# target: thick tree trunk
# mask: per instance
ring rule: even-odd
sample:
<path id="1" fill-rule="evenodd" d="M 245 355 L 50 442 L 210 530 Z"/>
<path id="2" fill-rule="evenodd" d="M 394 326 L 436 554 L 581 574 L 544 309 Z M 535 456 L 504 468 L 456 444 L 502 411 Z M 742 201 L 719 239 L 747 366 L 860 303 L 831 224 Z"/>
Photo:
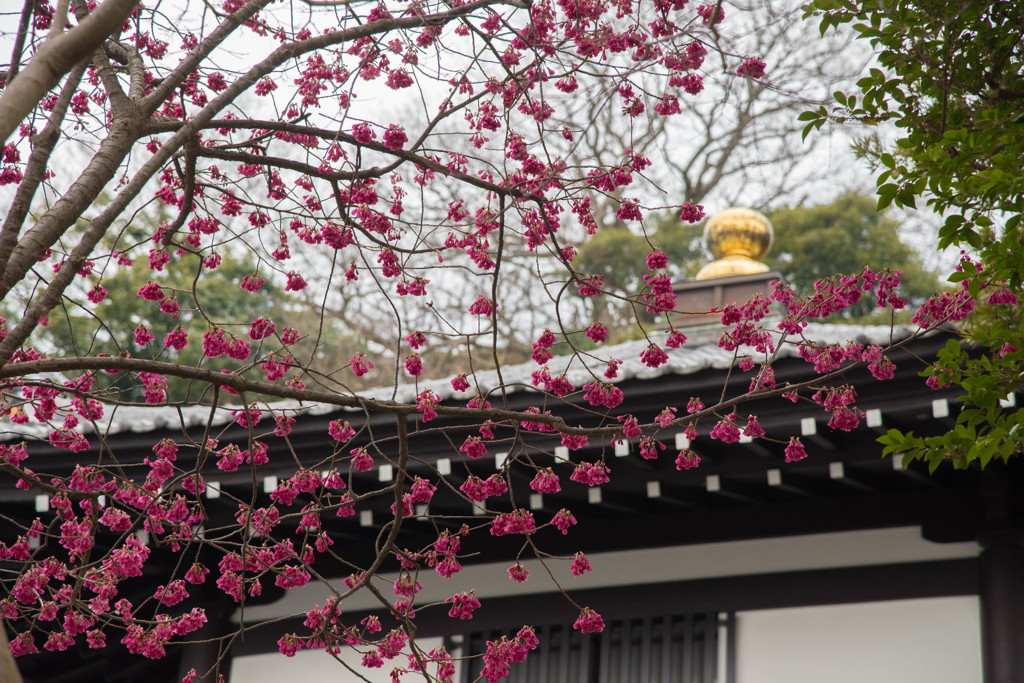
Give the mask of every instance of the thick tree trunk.
<path id="1" fill-rule="evenodd" d="M 18 670 L 14 657 L 11 653 L 5 627 L 0 623 L 0 680 L 4 683 L 22 683 L 23 680 Z"/>

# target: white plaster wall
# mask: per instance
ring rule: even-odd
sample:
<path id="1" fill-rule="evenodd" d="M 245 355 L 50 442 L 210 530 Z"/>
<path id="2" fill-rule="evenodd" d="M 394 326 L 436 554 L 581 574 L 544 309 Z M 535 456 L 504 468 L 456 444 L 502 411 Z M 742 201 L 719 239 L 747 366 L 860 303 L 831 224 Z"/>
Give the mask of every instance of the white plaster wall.
<path id="1" fill-rule="evenodd" d="M 979 599 L 972 596 L 908 600 L 743 612 L 737 614 L 737 683 L 981 683 Z"/>
<path id="2" fill-rule="evenodd" d="M 593 570 L 581 577 L 570 576 L 569 559 L 550 561 L 551 570 L 567 590 L 573 590 L 730 576 L 976 557 L 980 549 L 976 542 L 943 544 L 932 543 L 922 538 L 919 527 L 893 528 L 821 534 L 588 554 Z M 526 560 L 522 563 L 530 572 L 529 581 L 520 584 L 509 580 L 506 569 L 513 561 L 507 559 L 502 562 L 468 566 L 449 580 L 427 570 L 418 577 L 424 588 L 417 598 L 418 603 L 442 601 L 457 592 L 476 588 L 478 599 L 552 592 L 556 589 L 538 560 Z M 284 598 L 269 605 L 246 606 L 245 619 L 256 621 L 306 613 L 314 604 L 324 604 L 331 594 L 326 586 L 313 582 L 306 587 L 289 590 Z M 345 601 L 345 609 L 350 612 L 381 607 L 369 593 L 363 591 Z M 385 574 L 378 584 L 384 595 L 390 596 L 395 575 Z"/>
<path id="3" fill-rule="evenodd" d="M 946 683 L 980 683 L 980 648 L 977 598 L 951 598 L 751 612 L 738 614 L 740 683 Z M 567 560 L 551 562 L 553 572 L 568 590 L 715 577 L 975 557 L 978 553 L 977 543 L 935 544 L 922 539 L 919 527 L 896 528 L 638 550 L 589 555 L 594 571 L 582 577 L 571 577 Z M 505 571 L 510 562 L 470 566 L 448 581 L 429 571 L 419 576 L 424 587 L 417 602 L 441 601 L 456 592 L 475 586 L 479 599 L 550 592 L 553 587 L 539 561 L 524 561 L 532 576 L 522 585 L 509 580 Z M 361 681 L 322 651 L 306 651 L 290 659 L 277 653 L 234 659 L 230 683 L 278 683 L 301 677 L 301 683 Z M 256 621 L 303 613 L 315 604 L 322 604 L 330 594 L 326 586 L 315 584 L 289 591 L 283 599 L 269 605 L 245 607 L 246 619 Z M 348 612 L 377 606 L 365 591 L 344 602 Z M 373 683 L 391 683 L 390 671 L 397 659 L 366 676 Z M 923 662 L 933 662 L 943 676 L 918 678 L 914 675 Z M 390 597 L 392 576 L 385 576 L 379 586 Z M 851 676 L 832 670 L 830 662 L 838 662 Z M 874 673 L 900 671 L 887 678 Z M 428 650 L 441 643 L 420 645 Z"/>

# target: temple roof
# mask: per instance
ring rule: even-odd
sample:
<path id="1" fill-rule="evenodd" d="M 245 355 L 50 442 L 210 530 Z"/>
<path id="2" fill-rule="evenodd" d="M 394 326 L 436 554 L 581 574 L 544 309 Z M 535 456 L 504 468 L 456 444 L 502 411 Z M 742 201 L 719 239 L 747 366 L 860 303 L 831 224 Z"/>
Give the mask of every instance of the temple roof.
<path id="1" fill-rule="evenodd" d="M 736 354 L 718 347 L 718 341 L 725 328 L 716 325 L 697 329 L 687 329 L 688 342 L 679 349 L 664 348 L 669 360 L 657 368 L 646 366 L 639 357 L 651 342 L 643 339 L 607 346 L 576 355 L 555 356 L 546 364 L 552 376 L 565 373 L 568 380 L 578 387 L 598 378 L 607 383 L 617 384 L 632 380 L 645 380 L 671 375 L 690 375 L 706 370 L 725 370 L 735 362 Z M 122 406 L 107 410 L 102 418 L 96 421 L 97 430 L 107 435 L 125 432 L 146 433 L 182 423 L 186 428 L 209 423 L 219 427 L 233 420 L 230 411 L 242 406 L 222 405 L 211 420 L 210 407 L 198 405 L 178 408 L 165 406 Z M 414 403 L 419 392 L 428 389 L 442 398 L 465 402 L 477 393 L 476 385 L 485 393 L 499 388 L 498 373 L 492 369 L 475 372 L 475 385 L 471 391 L 461 392 L 453 390 L 449 378 L 423 380 L 416 384 L 404 383 L 397 386 L 380 386 L 351 393 L 352 396 Z M 866 345 L 877 344 L 884 346 L 910 338 L 918 329 L 912 326 L 864 325 L 809 323 L 804 331 L 804 339 L 822 345 L 855 341 Z M 540 366 L 533 361 L 501 367 L 501 375 L 508 393 L 537 391 L 531 384 L 532 375 Z M 296 415 L 305 414 L 317 416 L 353 410 L 327 404 L 280 400 L 266 407 Z M 16 425 L 5 420 L 0 426 L 0 441 L 29 437 L 46 438 L 52 427 L 36 422 Z M 798 347 L 792 343 L 785 343 L 777 350 L 776 359 L 796 358 Z M 616 378 L 606 379 L 603 374 L 609 358 L 621 360 Z M 86 434 L 94 431 L 93 425 L 83 422 L 81 428 Z M 652 333 L 651 341 L 661 342 L 663 333 Z"/>

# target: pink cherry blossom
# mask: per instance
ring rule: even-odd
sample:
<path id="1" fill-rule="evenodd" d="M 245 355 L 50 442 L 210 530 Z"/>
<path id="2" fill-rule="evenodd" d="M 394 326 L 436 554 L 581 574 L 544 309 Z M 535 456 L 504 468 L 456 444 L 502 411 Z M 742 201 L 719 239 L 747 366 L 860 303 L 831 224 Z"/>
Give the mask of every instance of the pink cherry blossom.
<path id="1" fill-rule="evenodd" d="M 586 556 L 581 552 L 577 552 L 570 568 L 571 572 L 573 576 L 581 576 L 585 573 L 592 571 L 592 568 Z"/>
<path id="2" fill-rule="evenodd" d="M 405 357 L 404 365 L 406 372 L 410 375 L 416 377 L 423 373 L 423 365 L 419 354 L 414 352 Z"/>
<path id="3" fill-rule="evenodd" d="M 801 441 L 796 437 L 791 437 L 789 442 L 785 449 L 785 462 L 793 462 L 801 460 L 807 457 L 807 454 Z"/>
<path id="4" fill-rule="evenodd" d="M 526 581 L 530 573 L 520 564 L 518 563 L 508 568 L 507 572 L 512 580 L 518 583 L 522 583 Z"/>
<path id="5" fill-rule="evenodd" d="M 688 223 L 696 223 L 703 219 L 705 214 L 704 213 L 703 206 L 693 204 L 688 202 L 681 207 L 680 219 Z"/>
<path id="6" fill-rule="evenodd" d="M 754 58 L 745 60 L 737 69 L 736 73 L 743 77 L 754 79 L 764 78 L 766 65 L 764 61 Z"/>
<path id="7" fill-rule="evenodd" d="M 687 449 L 683 449 L 676 458 L 675 464 L 677 470 L 688 470 L 697 467 L 700 463 L 700 459 L 698 455 L 691 450 Z"/>
<path id="8" fill-rule="evenodd" d="M 600 632 L 604 630 L 605 624 L 601 616 L 589 607 L 584 607 L 572 627 L 582 633 L 589 633 Z"/>

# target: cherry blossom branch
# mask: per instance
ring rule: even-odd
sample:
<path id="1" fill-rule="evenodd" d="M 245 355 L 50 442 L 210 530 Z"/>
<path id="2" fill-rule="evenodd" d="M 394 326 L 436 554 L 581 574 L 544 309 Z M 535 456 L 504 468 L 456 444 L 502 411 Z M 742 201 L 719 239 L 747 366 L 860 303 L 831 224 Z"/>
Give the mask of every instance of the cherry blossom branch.
<path id="1" fill-rule="evenodd" d="M 108 58 L 104 46 L 111 41 L 106 39 L 103 44 L 96 47 L 92 55 L 92 64 L 106 92 L 114 112 L 123 111 L 130 106 L 130 101 L 114 73 L 113 68 Z M 85 0 L 70 0 L 79 25 L 90 15 Z M 55 15 L 53 30 L 59 30 L 63 28 L 63 23 L 66 19 L 67 3 L 62 0 Z M 119 29 L 112 36 L 120 33 Z"/>
<path id="2" fill-rule="evenodd" d="M 177 232 L 184 225 L 186 220 L 191 213 L 195 202 L 197 153 L 200 147 L 198 137 L 193 137 L 185 144 L 185 169 L 180 173 L 183 185 L 183 197 L 180 209 L 176 217 L 167 227 L 161 240 L 164 247 L 168 247 L 173 241 Z"/>
<path id="3" fill-rule="evenodd" d="M 218 47 L 245 22 L 263 8 L 270 4 L 273 0 L 250 0 L 235 11 L 224 17 L 211 33 L 192 49 L 186 57 L 145 96 L 139 106 L 140 116 L 148 119 L 199 66 Z M 223 107 L 217 107 L 218 111 Z"/>
<path id="4" fill-rule="evenodd" d="M 490 4 L 511 4 L 518 6 L 515 1 L 478 0 L 432 16 L 384 20 L 334 32 L 282 46 L 230 86 L 172 136 L 97 217 L 45 291 L 37 297 L 23 319 L 0 345 L 0 362 L 6 362 L 37 325 L 40 318 L 56 305 L 61 295 L 109 226 L 141 188 L 180 147 L 219 111 L 283 62 L 307 52 L 387 31 L 442 24 Z M 76 215 L 74 205 L 91 193 L 90 201 L 109 180 L 118 165 L 114 160 L 123 158 L 139 133 L 140 120 L 116 116 L 107 140 L 110 158 L 100 150 L 93 162 L 102 159 L 83 174 L 68 193 L 41 219 L 13 253 L 9 265 L 16 265 L 15 273 L 5 271 L 0 287 L 0 297 L 4 296 L 38 258 L 30 255 L 43 253 L 73 221 Z M 153 101 L 139 107 L 144 112 L 155 109 Z M 256 9 L 254 0 L 245 7 Z M 27 244 L 26 253 L 21 253 L 22 244 Z M 3 111 L 0 97 L 0 116 Z"/>
<path id="5" fill-rule="evenodd" d="M 19 234 L 30 209 L 32 201 L 46 174 L 51 155 L 60 137 L 61 129 L 70 103 L 87 68 L 84 62 L 74 68 L 69 74 L 55 102 L 45 127 L 34 139 L 35 145 L 27 164 L 22 181 L 19 185 L 0 231 L 0 274 L 5 273 L 10 256 L 18 241 Z"/>
<path id="6" fill-rule="evenodd" d="M 519 200 L 536 200 L 534 195 L 454 170 L 428 157 L 409 151 L 391 148 L 376 142 L 360 141 L 350 134 L 340 131 L 276 121 L 232 119 L 210 120 L 203 129 L 217 129 L 250 128 L 314 136 L 325 140 L 342 142 L 396 157 L 396 161 L 385 166 L 360 169 L 352 171 L 337 171 L 325 172 L 309 164 L 285 158 L 230 151 L 215 147 L 202 146 L 198 155 L 203 157 L 285 168 L 326 180 L 349 181 L 382 177 L 394 171 L 402 162 L 410 162 L 459 181 L 495 194 L 513 197 Z M 147 125 L 146 130 L 150 133 L 168 132 L 180 129 L 182 124 L 174 122 L 155 122 Z"/>
<path id="7" fill-rule="evenodd" d="M 104 49 L 107 55 L 127 67 L 129 75 L 129 85 L 128 96 L 132 102 L 139 102 L 144 95 L 145 85 L 145 66 L 138 49 L 118 41 L 110 40 L 104 44 Z"/>
<path id="8" fill-rule="evenodd" d="M 91 492 L 69 491 L 52 485 L 47 483 L 40 478 L 29 473 L 23 469 L 15 466 L 7 462 L 0 461 L 0 469 L 43 493 L 54 495 L 60 493 L 66 495 L 71 499 L 76 500 L 96 500 L 103 494 L 99 492 Z"/>
<path id="9" fill-rule="evenodd" d="M 4 144 L 18 125 L 32 110 L 42 98 L 44 94 L 58 83 L 60 79 L 78 63 L 94 52 L 112 33 L 116 32 L 137 5 L 138 0 L 106 0 L 83 21 L 77 26 L 43 43 L 37 50 L 32 60 L 16 78 L 10 81 L 0 97 L 0 147 Z"/>

